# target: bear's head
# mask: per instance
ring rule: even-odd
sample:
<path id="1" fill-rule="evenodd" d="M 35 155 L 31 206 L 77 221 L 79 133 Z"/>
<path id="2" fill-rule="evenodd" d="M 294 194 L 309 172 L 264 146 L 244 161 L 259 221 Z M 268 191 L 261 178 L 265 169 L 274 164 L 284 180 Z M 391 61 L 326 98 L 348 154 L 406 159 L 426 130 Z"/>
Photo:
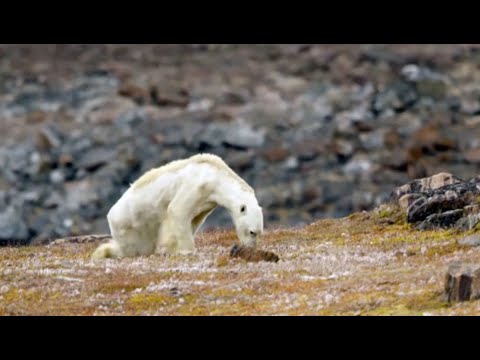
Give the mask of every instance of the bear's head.
<path id="1" fill-rule="evenodd" d="M 234 216 L 237 235 L 241 243 L 246 246 L 255 247 L 260 238 L 263 233 L 263 212 L 261 207 L 256 203 L 243 203 L 236 210 L 237 214 Z"/>

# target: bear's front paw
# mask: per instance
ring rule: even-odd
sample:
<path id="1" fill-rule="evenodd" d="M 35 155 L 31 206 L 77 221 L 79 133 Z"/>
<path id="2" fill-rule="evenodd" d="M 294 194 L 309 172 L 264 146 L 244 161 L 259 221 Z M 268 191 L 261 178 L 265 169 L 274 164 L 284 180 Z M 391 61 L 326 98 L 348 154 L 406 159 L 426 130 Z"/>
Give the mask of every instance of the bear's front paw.
<path id="1" fill-rule="evenodd" d="M 194 249 L 178 249 L 176 252 L 177 254 L 182 255 L 193 255 L 195 251 Z"/>
<path id="2" fill-rule="evenodd" d="M 155 254 L 158 255 L 171 255 L 175 254 L 175 250 L 169 247 L 165 247 L 161 246 L 163 247 L 157 247 L 156 251 L 155 249 Z"/>

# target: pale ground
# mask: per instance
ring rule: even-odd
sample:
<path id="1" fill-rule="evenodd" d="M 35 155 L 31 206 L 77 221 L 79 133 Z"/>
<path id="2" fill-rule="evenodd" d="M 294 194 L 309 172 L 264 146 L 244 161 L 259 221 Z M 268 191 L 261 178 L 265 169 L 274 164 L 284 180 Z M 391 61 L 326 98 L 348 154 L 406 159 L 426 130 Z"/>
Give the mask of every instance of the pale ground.
<path id="1" fill-rule="evenodd" d="M 480 301 L 449 305 L 441 297 L 446 269 L 451 261 L 480 262 L 480 248 L 468 248 L 458 245 L 457 240 L 466 235 L 449 231 L 413 231 L 402 220 L 390 225 L 384 222 L 393 216 L 388 210 L 371 213 L 355 214 L 347 218 L 334 220 L 323 220 L 303 228 L 268 231 L 260 248 L 274 252 L 281 257 L 278 263 L 261 262 L 255 263 L 227 257 L 229 250 L 237 241 L 233 231 L 220 231 L 201 234 L 197 240 L 197 254 L 190 256 L 154 256 L 118 260 L 90 261 L 89 256 L 100 241 L 88 242 L 59 241 L 46 246 L 0 248 L 0 315 L 480 315 Z"/>

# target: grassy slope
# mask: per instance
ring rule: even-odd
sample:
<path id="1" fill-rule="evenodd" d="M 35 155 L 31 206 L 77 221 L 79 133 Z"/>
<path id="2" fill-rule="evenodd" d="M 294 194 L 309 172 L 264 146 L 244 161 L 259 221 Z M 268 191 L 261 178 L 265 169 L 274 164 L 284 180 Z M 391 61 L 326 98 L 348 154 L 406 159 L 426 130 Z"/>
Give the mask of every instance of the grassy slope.
<path id="1" fill-rule="evenodd" d="M 411 229 L 392 211 L 384 209 L 376 212 L 355 214 L 343 219 L 323 220 L 299 229 L 272 230 L 266 233 L 262 248 L 276 252 L 282 259 L 277 263 L 247 263 L 239 259 L 229 259 L 227 253 L 237 239 L 232 231 L 220 231 L 202 234 L 197 240 L 198 252 L 191 256 L 150 257 L 94 262 L 88 258 L 98 243 L 82 243 L 62 242 L 49 245 L 17 248 L 0 248 L 0 315 L 295 315 L 375 315 L 480 314 L 480 301 L 449 305 L 443 302 L 441 296 L 446 268 L 452 260 L 480 261 L 480 249 L 464 248 L 456 243 L 464 235 L 450 231 L 416 231 Z"/>

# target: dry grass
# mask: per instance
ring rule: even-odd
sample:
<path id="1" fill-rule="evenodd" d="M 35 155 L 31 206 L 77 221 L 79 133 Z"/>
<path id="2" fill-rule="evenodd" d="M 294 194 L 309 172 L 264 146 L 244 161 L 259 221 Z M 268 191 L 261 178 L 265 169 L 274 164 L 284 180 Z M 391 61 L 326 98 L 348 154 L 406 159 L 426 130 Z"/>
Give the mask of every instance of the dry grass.
<path id="1" fill-rule="evenodd" d="M 227 257 L 230 247 L 238 241 L 232 231 L 215 231 L 201 234 L 197 240 L 197 252 L 190 256 L 156 256 L 93 262 L 88 258 L 99 242 L 76 243 L 67 241 L 49 245 L 0 249 L 0 315 L 445 315 L 449 314 L 480 315 L 480 301 L 449 305 L 441 298 L 445 271 L 450 261 L 461 260 L 471 262 L 480 261 L 480 250 L 459 246 L 456 240 L 466 235 L 452 231 L 418 231 L 410 229 L 395 212 L 388 209 L 358 214 L 341 219 L 319 221 L 303 228 L 274 230 L 267 231 L 261 247 L 280 255 L 279 263 L 260 262 L 250 263 Z"/>

